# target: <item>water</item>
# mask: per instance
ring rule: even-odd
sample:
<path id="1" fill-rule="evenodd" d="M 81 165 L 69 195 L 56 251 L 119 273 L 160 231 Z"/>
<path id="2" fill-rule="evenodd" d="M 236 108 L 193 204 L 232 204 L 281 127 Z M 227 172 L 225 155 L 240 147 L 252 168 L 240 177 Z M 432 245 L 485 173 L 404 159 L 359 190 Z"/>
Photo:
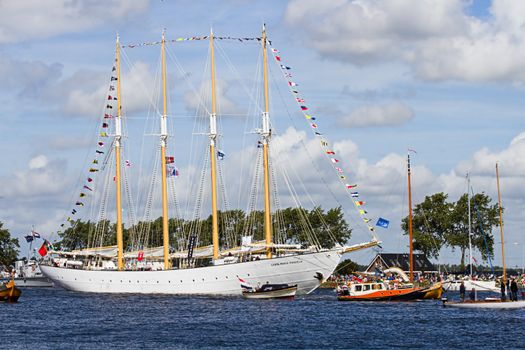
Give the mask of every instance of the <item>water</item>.
<path id="1" fill-rule="evenodd" d="M 71 292 L 56 288 L 25 289 L 18 304 L 0 304 L 1 329 L 1 349 L 215 349 L 219 348 L 238 349 L 254 348 L 261 349 L 382 349 L 389 348 L 422 349 L 450 348 L 467 349 L 473 348 L 500 349 L 525 348 L 523 329 L 525 322 L 525 310 L 467 310 L 443 308 L 440 301 L 429 301 L 402 303 L 338 302 L 332 290 L 320 290 L 309 296 L 299 297 L 294 300 L 245 300 L 241 298 L 220 298 L 126 295 L 96 295 Z"/>

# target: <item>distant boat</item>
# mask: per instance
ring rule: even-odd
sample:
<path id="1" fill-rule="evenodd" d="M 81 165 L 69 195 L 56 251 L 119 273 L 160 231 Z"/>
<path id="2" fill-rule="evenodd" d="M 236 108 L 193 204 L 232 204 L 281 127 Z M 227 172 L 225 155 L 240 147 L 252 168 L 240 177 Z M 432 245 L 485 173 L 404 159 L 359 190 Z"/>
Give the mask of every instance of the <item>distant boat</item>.
<path id="1" fill-rule="evenodd" d="M 297 290 L 297 285 L 279 284 L 263 284 L 260 288 L 250 289 L 252 290 L 243 289 L 242 296 L 247 299 L 275 299 L 279 298 L 281 299 L 285 298 L 287 299 L 294 298 L 296 294 Z"/>
<path id="2" fill-rule="evenodd" d="M 525 300 L 517 301 L 513 301 L 505 299 L 495 298 L 488 298 L 481 300 L 477 300 L 477 294 L 475 294 L 474 300 L 470 300 L 457 302 L 449 302 L 447 298 L 442 299 L 444 307 L 466 308 L 479 309 L 510 309 L 525 308 Z M 504 236 L 501 201 L 501 196 L 499 182 L 499 172 L 498 165 L 496 162 L 496 172 L 498 195 L 498 204 L 499 210 L 500 228 L 502 252 L 503 272 L 501 283 L 506 284 L 507 277 L 506 274 L 506 270 L 504 250 Z M 476 292 L 475 288 L 473 292 Z"/>
<path id="3" fill-rule="evenodd" d="M 15 264 L 16 277 L 14 279 L 15 284 L 20 288 L 31 287 L 53 287 L 53 282 L 44 276 L 41 271 L 38 262 L 32 259 L 30 260 L 24 260 L 16 261 Z"/>
<path id="4" fill-rule="evenodd" d="M 0 301 L 5 302 L 17 302 L 19 298 L 21 295 L 21 291 L 15 286 L 15 282 L 12 278 L 10 281 L 3 283 L 0 284 Z"/>

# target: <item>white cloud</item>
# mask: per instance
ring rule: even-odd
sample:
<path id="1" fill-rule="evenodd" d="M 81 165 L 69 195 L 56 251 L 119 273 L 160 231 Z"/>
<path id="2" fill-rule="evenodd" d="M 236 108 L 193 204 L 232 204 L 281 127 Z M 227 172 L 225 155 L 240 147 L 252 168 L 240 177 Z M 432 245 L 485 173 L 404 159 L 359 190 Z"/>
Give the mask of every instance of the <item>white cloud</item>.
<path id="1" fill-rule="evenodd" d="M 149 0 L 109 0 L 105 1 L 95 0 L 82 1 L 62 0 L 50 0 L 46 1 L 30 0 L 22 1 L 0 1 L 0 8 L 0 43 L 13 43 L 28 39 L 45 38 L 66 33 L 78 32 L 101 25 L 105 24 L 109 21 L 118 20 L 144 11 L 149 4 Z"/>
<path id="2" fill-rule="evenodd" d="M 338 120 L 338 124 L 342 126 L 349 127 L 387 126 L 398 125 L 405 123 L 413 118 L 414 114 L 413 110 L 408 106 L 400 102 L 393 102 L 382 105 L 372 105 L 360 107 L 355 110 L 350 114 L 342 117 Z"/>
<path id="3" fill-rule="evenodd" d="M 47 88 L 58 81 L 62 74 L 63 67 L 60 63 L 47 64 L 40 61 L 17 61 L 5 56 L 0 56 L 0 79 L 2 82 L 1 89 L 5 89 L 9 92 L 14 92 L 23 97 L 35 97 Z"/>
<path id="4" fill-rule="evenodd" d="M 30 160 L 28 164 L 30 169 L 35 169 L 44 168 L 48 163 L 47 157 L 44 155 L 38 155 Z"/>
<path id="5" fill-rule="evenodd" d="M 465 12 L 470 3 L 462 0 L 404 0 L 388 1 L 366 0 L 341 0 L 326 2 L 320 2 L 313 0 L 294 0 L 289 3 L 285 17 L 286 22 L 291 26 L 300 26 L 310 45 L 324 56 L 361 65 L 398 60 L 410 65 L 415 75 L 426 80 L 505 81 L 520 82 L 525 81 L 525 33 L 522 29 L 525 15 L 525 3 L 511 0 L 493 0 L 490 10 L 491 17 L 482 20 L 471 16 Z"/>

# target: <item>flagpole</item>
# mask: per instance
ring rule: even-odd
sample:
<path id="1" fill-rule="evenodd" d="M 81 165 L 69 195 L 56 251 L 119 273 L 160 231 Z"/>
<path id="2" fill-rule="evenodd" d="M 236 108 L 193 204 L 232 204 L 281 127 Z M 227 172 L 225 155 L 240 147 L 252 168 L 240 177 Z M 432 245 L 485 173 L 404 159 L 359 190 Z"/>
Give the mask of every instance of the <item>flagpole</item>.
<path id="1" fill-rule="evenodd" d="M 214 42 L 214 35 L 212 30 L 210 33 L 210 48 L 211 70 L 211 86 L 212 110 L 209 118 L 210 126 L 209 138 L 210 140 L 210 151 L 211 173 L 211 192 L 212 216 L 212 231 L 213 253 L 213 259 L 215 260 L 219 258 L 219 244 L 218 221 L 217 200 L 216 177 L 216 152 L 215 147 L 217 135 L 216 116 L 216 101 L 215 78 Z"/>
<path id="2" fill-rule="evenodd" d="M 263 27 L 262 36 L 261 40 L 263 51 L 263 68 L 264 88 L 265 108 L 262 117 L 262 133 L 263 155 L 264 177 L 264 201 L 265 207 L 264 218 L 266 253 L 267 258 L 272 258 L 271 243 L 272 245 L 272 227 L 271 218 L 270 195 L 269 155 L 268 157 L 269 147 L 269 143 L 271 136 L 269 113 L 269 95 L 268 88 L 267 55 L 267 43 L 266 28 L 264 24 Z"/>

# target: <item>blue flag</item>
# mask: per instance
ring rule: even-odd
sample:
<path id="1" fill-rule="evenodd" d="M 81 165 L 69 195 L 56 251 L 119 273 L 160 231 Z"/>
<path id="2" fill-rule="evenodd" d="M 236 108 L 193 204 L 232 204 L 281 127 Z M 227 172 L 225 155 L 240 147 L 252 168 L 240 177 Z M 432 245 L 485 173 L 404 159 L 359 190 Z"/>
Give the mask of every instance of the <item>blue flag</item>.
<path id="1" fill-rule="evenodd" d="M 380 217 L 377 222 L 376 225 L 377 226 L 385 228 L 388 228 L 389 224 L 389 220 L 385 219 Z"/>

